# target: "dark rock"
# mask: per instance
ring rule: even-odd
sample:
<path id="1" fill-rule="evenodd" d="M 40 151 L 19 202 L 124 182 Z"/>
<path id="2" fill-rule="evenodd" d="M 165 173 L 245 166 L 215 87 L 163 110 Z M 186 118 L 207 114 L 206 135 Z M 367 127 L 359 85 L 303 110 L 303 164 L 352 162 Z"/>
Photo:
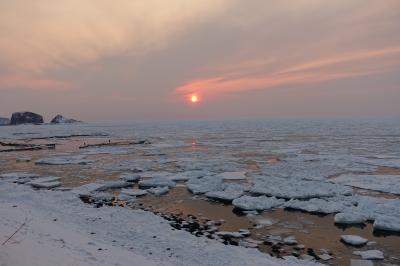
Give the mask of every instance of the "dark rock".
<path id="1" fill-rule="evenodd" d="M 77 123 L 82 122 L 74 119 L 66 118 L 61 115 L 57 114 L 59 115 L 57 115 L 52 119 L 50 123 L 53 124 L 64 124 Z"/>
<path id="2" fill-rule="evenodd" d="M 11 124 L 10 123 L 10 119 L 6 118 L 0 117 L 0 126 L 7 125 Z"/>
<path id="3" fill-rule="evenodd" d="M 41 124 L 44 122 L 42 116 L 32 112 L 17 112 L 12 114 L 10 125 L 28 124 Z"/>

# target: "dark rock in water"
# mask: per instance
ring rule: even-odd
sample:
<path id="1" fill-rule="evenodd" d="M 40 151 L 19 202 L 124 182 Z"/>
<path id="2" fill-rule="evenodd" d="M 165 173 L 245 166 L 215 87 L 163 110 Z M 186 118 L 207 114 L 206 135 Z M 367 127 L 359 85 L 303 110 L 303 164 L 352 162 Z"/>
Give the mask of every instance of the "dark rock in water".
<path id="1" fill-rule="evenodd" d="M 41 124 L 45 121 L 43 121 L 43 117 L 41 115 L 31 112 L 17 112 L 12 114 L 10 125 L 29 124 Z"/>
<path id="2" fill-rule="evenodd" d="M 66 118 L 61 115 L 57 115 L 51 120 L 51 124 L 62 124 L 77 123 L 82 122 L 74 119 Z"/>
<path id="3" fill-rule="evenodd" d="M 9 125 L 10 123 L 10 119 L 6 118 L 0 117 L 0 126 L 5 125 Z"/>

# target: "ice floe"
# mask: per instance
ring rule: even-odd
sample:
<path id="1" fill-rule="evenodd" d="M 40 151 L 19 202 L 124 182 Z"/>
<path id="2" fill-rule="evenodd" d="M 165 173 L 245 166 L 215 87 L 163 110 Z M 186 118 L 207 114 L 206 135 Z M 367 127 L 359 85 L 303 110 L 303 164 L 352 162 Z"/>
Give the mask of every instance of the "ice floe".
<path id="1" fill-rule="evenodd" d="M 320 197 L 332 197 L 338 195 L 352 195 L 352 188 L 337 184 L 334 184 L 322 181 L 312 181 L 300 180 L 288 178 L 283 178 L 269 177 L 267 176 L 262 178 L 257 178 L 255 183 L 251 190 L 251 192 L 255 194 L 259 194 L 269 196 L 274 196 L 279 198 L 294 199 L 306 199 Z"/>
<path id="2" fill-rule="evenodd" d="M 146 190 L 148 191 L 148 192 L 157 196 L 160 196 L 165 194 L 169 192 L 169 187 L 167 186 L 158 186 L 156 187 L 152 187 Z"/>
<path id="3" fill-rule="evenodd" d="M 346 209 L 346 208 L 354 206 L 354 201 L 345 199 L 348 197 L 335 197 L 331 198 L 326 198 L 322 199 L 318 198 L 313 198 L 307 201 L 301 200 L 291 200 L 285 203 L 286 208 L 296 209 L 312 213 L 321 213 L 325 214 L 336 213 L 340 212 Z"/>
<path id="4" fill-rule="evenodd" d="M 121 189 L 120 194 L 123 194 L 136 197 L 145 196 L 148 192 L 146 190 L 138 189 Z"/>
<path id="5" fill-rule="evenodd" d="M 121 175 L 120 178 L 121 179 L 127 182 L 135 182 L 139 181 L 140 177 L 140 175 L 138 174 L 125 173 Z"/>
<path id="6" fill-rule="evenodd" d="M 230 202 L 235 199 L 240 197 L 244 194 L 247 189 L 248 191 L 248 186 L 247 186 L 240 184 L 225 184 L 223 190 L 215 191 L 211 191 L 206 193 L 206 196 L 209 198 L 226 202 Z"/>
<path id="7" fill-rule="evenodd" d="M 242 172 L 239 171 L 235 172 L 224 172 L 217 175 L 215 176 L 224 180 L 243 180 L 247 179 L 246 175 L 246 172 Z"/>
<path id="8" fill-rule="evenodd" d="M 154 177 L 147 179 L 139 181 L 139 187 L 145 189 L 155 187 L 173 187 L 177 184 L 175 182 L 166 177 L 158 176 L 160 177 Z"/>
<path id="9" fill-rule="evenodd" d="M 361 256 L 362 259 L 369 260 L 382 260 L 384 259 L 384 255 L 382 251 L 376 250 L 369 250 L 365 251 L 354 251 L 353 254 L 356 255 Z"/>
<path id="10" fill-rule="evenodd" d="M 365 245 L 368 241 L 369 240 L 362 237 L 355 235 L 341 235 L 340 240 L 349 245 L 356 246 L 360 246 Z"/>
<path id="11" fill-rule="evenodd" d="M 57 187 L 61 185 L 61 182 L 57 181 L 60 180 L 60 177 L 56 177 L 50 176 L 48 177 L 44 177 L 38 178 L 34 180 L 27 183 L 28 184 L 33 187 L 36 188 L 40 188 L 49 189 Z"/>
<path id="12" fill-rule="evenodd" d="M 400 231 L 400 199 L 392 199 L 378 198 L 366 196 L 358 196 L 358 205 L 346 209 L 342 212 L 335 215 L 335 222 L 344 224 L 349 223 L 364 223 L 368 221 L 374 221 L 373 226 L 375 230 Z"/>
<path id="13" fill-rule="evenodd" d="M 373 190 L 390 193 L 396 194 L 400 194 L 400 175 L 342 175 L 338 177 L 330 180 L 333 182 L 344 185 L 351 186 L 364 189 Z"/>
<path id="14" fill-rule="evenodd" d="M 189 191 L 195 194 L 199 194 L 206 193 L 212 191 L 218 191 L 223 190 L 224 186 L 224 184 L 222 178 L 220 178 L 213 176 L 206 176 L 201 178 L 195 179 L 191 179 L 186 183 Z"/>
<path id="15" fill-rule="evenodd" d="M 35 164 L 44 165 L 62 165 L 77 164 L 84 165 L 89 164 L 94 162 L 93 160 L 85 159 L 87 158 L 83 155 L 72 155 L 68 156 L 63 156 L 55 157 L 40 159 L 35 162 Z"/>
<path id="16" fill-rule="evenodd" d="M 284 204 L 285 200 L 281 199 L 278 199 L 274 197 L 258 196 L 258 197 L 247 196 L 243 196 L 241 197 L 233 200 L 232 203 L 235 207 L 240 209 L 243 210 L 255 210 L 259 211 L 266 210 L 282 206 Z"/>

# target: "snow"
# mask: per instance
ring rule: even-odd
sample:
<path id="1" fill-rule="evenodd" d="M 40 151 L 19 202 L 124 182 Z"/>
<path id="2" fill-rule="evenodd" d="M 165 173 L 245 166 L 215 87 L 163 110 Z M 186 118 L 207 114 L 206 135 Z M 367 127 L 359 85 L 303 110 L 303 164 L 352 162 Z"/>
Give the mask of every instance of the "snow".
<path id="1" fill-rule="evenodd" d="M 266 210 L 282 206 L 283 205 L 285 201 L 282 199 L 278 199 L 274 197 L 258 196 L 259 197 L 246 196 L 242 196 L 242 197 L 235 199 L 232 203 L 235 207 L 240 209 L 243 210 L 255 210 L 259 211 Z"/>
<path id="2" fill-rule="evenodd" d="M 352 193 L 352 189 L 348 187 L 341 185 L 329 183 L 321 181 L 310 181 L 287 178 L 266 177 L 264 178 L 258 178 L 255 183 L 251 191 L 251 192 L 255 194 L 259 194 L 269 196 L 274 196 L 279 198 L 294 199 L 306 199 L 318 197 L 332 197 L 338 195 L 349 195 Z"/>
<path id="3" fill-rule="evenodd" d="M 242 172 L 238 171 L 236 172 L 224 172 L 217 175 L 215 176 L 218 178 L 222 178 L 224 180 L 244 180 L 248 178 L 245 176 L 246 172 Z"/>
<path id="4" fill-rule="evenodd" d="M 212 191 L 219 191 L 223 189 L 224 188 L 224 184 L 222 178 L 220 178 L 213 176 L 207 176 L 197 179 L 191 179 L 186 183 L 189 191 L 193 193 L 194 194 L 201 194 Z"/>
<path id="5" fill-rule="evenodd" d="M 31 180 L 39 177 L 39 175 L 35 173 L 21 172 L 16 172 L 12 173 L 8 173 L 0 175 L 0 179 L 6 179 L 9 181 L 10 181 L 22 184 L 31 181 Z"/>
<path id="6" fill-rule="evenodd" d="M 368 241 L 369 240 L 356 235 L 341 235 L 341 239 L 344 243 L 355 246 L 360 246 L 365 245 Z"/>
<path id="7" fill-rule="evenodd" d="M 354 251 L 352 254 L 361 256 L 362 259 L 371 260 L 383 260 L 384 258 L 384 256 L 382 252 L 378 250 L 368 250 L 366 251 Z"/>
<path id="8" fill-rule="evenodd" d="M 336 178 L 330 180 L 333 182 L 344 185 L 351 186 L 359 188 L 372 190 L 390 193 L 396 194 L 400 194 L 400 175 L 342 175 Z"/>
<path id="9" fill-rule="evenodd" d="M 93 160 L 89 160 L 83 155 L 72 155 L 68 156 L 63 156 L 47 158 L 37 160 L 35 163 L 41 165 L 41 164 L 46 165 L 62 165 L 77 164 L 84 165 L 89 164 L 94 162 Z"/>
<path id="10" fill-rule="evenodd" d="M 168 222 L 160 217 L 149 212 L 119 207 L 110 207 L 94 208 L 90 205 L 85 204 L 71 191 L 34 191 L 28 186 L 12 184 L 0 180 L 0 238 L 5 239 L 13 232 L 26 220 L 26 226 L 14 236 L 13 240 L 6 244 L 0 251 L 0 257 L 3 264 L 8 266 L 17 265 L 58 265 L 62 266 L 73 265 L 91 265 L 102 266 L 117 265 L 124 266 L 133 265 L 148 266 L 152 265 L 165 266 L 174 265 L 178 266 L 195 265 L 202 266 L 225 265 L 269 265 L 274 266 L 315 265 L 319 264 L 293 259 L 284 260 L 271 257 L 255 249 L 248 249 L 240 247 L 223 245 L 217 241 L 201 237 L 196 237 L 185 231 L 172 230 Z"/>

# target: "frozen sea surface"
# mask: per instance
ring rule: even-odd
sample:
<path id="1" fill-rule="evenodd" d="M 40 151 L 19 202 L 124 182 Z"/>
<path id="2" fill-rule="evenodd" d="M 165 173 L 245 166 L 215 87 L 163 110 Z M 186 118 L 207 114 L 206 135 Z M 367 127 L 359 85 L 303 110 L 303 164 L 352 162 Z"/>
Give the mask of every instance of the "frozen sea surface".
<path id="1" fill-rule="evenodd" d="M 29 186 L 19 185 L 25 187 L 20 192 L 42 204 L 44 215 L 48 215 L 47 209 L 56 211 L 57 196 L 65 200 L 62 205 L 71 204 L 71 212 L 79 216 L 81 211 L 77 195 L 90 194 L 100 197 L 99 190 L 107 190 L 104 195 L 112 196 L 111 190 L 121 192 L 120 197 L 136 198 L 140 196 L 144 198 L 156 195 L 161 198 L 176 187 L 183 187 L 191 192 L 194 199 L 203 200 L 211 199 L 231 204 L 244 211 L 257 211 L 281 208 L 289 208 L 311 213 L 331 214 L 332 223 L 372 223 L 375 230 L 400 231 L 400 212 L 398 179 L 400 175 L 400 120 L 349 120 L 345 121 L 329 120 L 272 120 L 267 121 L 147 123 L 108 123 L 34 126 L 30 125 L 0 127 L 0 140 L 7 142 L 57 143 L 55 150 L 24 152 L 2 152 L 0 160 L 0 181 L 10 183 L 31 183 L 41 190 L 36 192 Z M 203 258 L 210 251 L 212 261 L 204 262 L 199 258 L 193 265 L 216 265 L 212 263 L 240 263 L 244 265 L 251 265 L 265 259 L 252 251 L 245 251 L 252 256 L 237 261 L 233 258 L 225 261 L 218 256 L 236 253 L 217 245 L 212 253 L 206 244 L 182 238 L 176 238 L 176 247 L 182 241 L 187 241 L 190 248 L 200 249 Z M 147 224 L 138 229 L 154 230 L 153 226 L 159 223 L 159 217 L 143 214 L 150 221 L 144 221 L 135 214 L 127 214 L 116 206 L 113 210 L 97 210 L 102 218 L 112 215 L 122 215 L 113 226 L 112 236 L 121 239 L 124 245 L 130 244 L 123 234 L 129 219 Z M 138 252 L 138 260 L 146 261 L 148 249 L 158 253 L 167 247 L 169 234 L 165 234 L 155 247 L 150 248 L 153 238 L 146 234 Z M 41 191 L 61 185 L 75 188 L 69 192 L 48 192 Z M 84 221 L 77 218 L 66 218 L 66 222 L 88 229 Z M 0 200 L 5 204 L 18 199 L 15 195 L 2 194 Z M 194 249 L 186 254 L 181 250 L 174 254 L 180 254 L 187 263 L 195 254 Z M 89 140 L 103 145 L 79 148 Z M 51 180 L 40 179 L 55 175 L 61 179 Z M 18 160 L 22 156 L 32 158 L 31 162 Z M 132 239 L 138 239 L 139 232 L 133 231 Z M 28 208 L 31 203 L 23 201 L 23 205 Z M 96 209 L 90 211 L 90 215 L 96 216 Z M 51 201 L 42 201 L 48 196 Z M 97 229 L 105 229 L 103 224 Z M 171 259 L 172 265 L 177 263 Z"/>

